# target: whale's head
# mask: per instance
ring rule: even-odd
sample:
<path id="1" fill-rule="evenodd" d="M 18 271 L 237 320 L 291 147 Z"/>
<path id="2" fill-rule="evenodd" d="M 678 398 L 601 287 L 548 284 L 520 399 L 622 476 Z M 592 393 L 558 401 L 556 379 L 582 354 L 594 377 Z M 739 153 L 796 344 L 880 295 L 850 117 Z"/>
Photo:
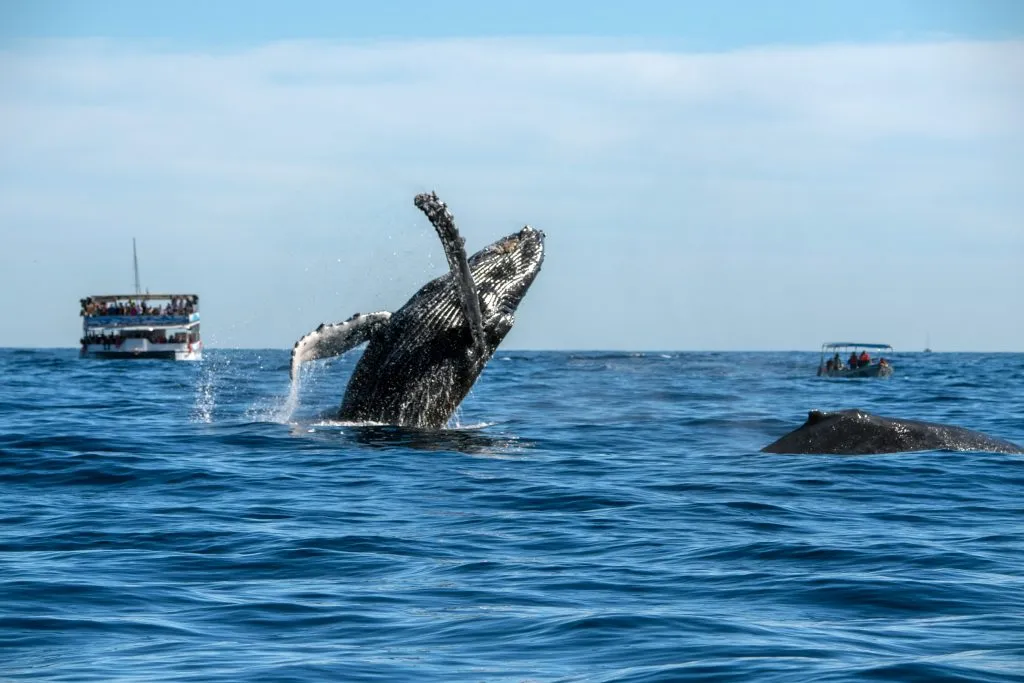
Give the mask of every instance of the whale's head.
<path id="1" fill-rule="evenodd" d="M 511 326 L 511 319 L 540 270 L 544 257 L 544 232 L 525 225 L 520 231 L 502 238 L 482 249 L 468 260 L 479 298 L 484 325 L 489 337 L 496 331 L 495 327 Z M 501 336 L 508 332 L 506 328 Z"/>

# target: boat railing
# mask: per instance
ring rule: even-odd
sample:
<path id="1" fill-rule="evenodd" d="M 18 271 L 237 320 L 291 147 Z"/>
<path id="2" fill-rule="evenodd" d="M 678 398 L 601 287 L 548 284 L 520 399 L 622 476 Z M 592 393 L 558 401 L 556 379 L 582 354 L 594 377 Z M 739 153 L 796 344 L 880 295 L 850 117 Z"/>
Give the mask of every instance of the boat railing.
<path id="1" fill-rule="evenodd" d="M 193 313 L 186 315 L 103 315 L 84 316 L 86 327 L 114 327 L 158 325 L 162 326 L 173 325 L 185 325 L 199 321 L 200 317 L 198 313 Z"/>

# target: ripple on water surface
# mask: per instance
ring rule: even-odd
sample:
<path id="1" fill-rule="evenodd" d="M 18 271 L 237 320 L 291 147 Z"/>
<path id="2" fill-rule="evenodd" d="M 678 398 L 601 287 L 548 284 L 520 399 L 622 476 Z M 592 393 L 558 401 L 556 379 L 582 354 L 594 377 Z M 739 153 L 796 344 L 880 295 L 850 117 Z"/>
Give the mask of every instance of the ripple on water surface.
<path id="1" fill-rule="evenodd" d="M 951 422 L 1024 443 L 1024 394 L 1006 383 L 1024 377 L 1024 355 L 903 354 L 892 381 L 820 381 L 812 375 L 818 354 L 498 352 L 448 430 L 434 432 L 332 422 L 353 357 L 312 367 L 292 393 L 286 351 L 209 351 L 203 363 L 84 362 L 68 350 L 0 350 L 0 496 L 0 642 L 5 680 L 290 680 L 563 680 L 567 681 L 758 680 L 1009 681 L 1024 672 L 1024 538 L 1020 533 L 1024 458 L 992 454 L 924 453 L 861 457 L 767 455 L 758 450 L 804 421 L 808 410 L 859 407 L 886 415 Z"/>

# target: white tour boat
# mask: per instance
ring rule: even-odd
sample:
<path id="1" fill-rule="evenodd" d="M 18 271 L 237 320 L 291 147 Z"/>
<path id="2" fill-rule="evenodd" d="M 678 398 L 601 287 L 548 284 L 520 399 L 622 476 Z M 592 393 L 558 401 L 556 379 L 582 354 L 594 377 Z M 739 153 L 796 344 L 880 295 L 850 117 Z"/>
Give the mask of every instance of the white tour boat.
<path id="1" fill-rule="evenodd" d="M 194 294 L 148 294 L 96 295 L 82 300 L 83 333 L 80 356 L 84 358 L 158 358 L 176 360 L 201 360 L 202 345 L 198 296 Z"/>
<path id="2" fill-rule="evenodd" d="M 80 300 L 83 325 L 80 354 L 81 358 L 128 359 L 155 358 L 175 360 L 200 360 L 202 356 L 202 342 L 200 331 L 199 297 L 195 294 L 142 294 L 139 282 L 137 255 L 133 238 L 133 256 L 135 276 L 135 293 L 98 295 L 90 296 Z"/>

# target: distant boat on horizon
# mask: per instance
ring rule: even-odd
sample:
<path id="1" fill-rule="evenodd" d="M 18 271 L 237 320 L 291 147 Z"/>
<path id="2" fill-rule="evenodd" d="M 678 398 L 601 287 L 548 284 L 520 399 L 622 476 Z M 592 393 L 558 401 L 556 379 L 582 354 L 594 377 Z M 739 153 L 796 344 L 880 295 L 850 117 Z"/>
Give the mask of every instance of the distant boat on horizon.
<path id="1" fill-rule="evenodd" d="M 855 352 L 859 349 L 865 355 L 868 349 L 876 351 L 889 352 L 890 357 L 894 350 L 890 344 L 878 343 L 832 342 L 822 344 L 820 364 L 817 373 L 818 377 L 845 378 L 886 378 L 893 375 L 893 367 L 890 361 L 883 357 L 872 362 L 868 356 L 861 356 Z M 842 357 L 848 351 L 852 351 L 848 367 L 844 362 Z"/>

